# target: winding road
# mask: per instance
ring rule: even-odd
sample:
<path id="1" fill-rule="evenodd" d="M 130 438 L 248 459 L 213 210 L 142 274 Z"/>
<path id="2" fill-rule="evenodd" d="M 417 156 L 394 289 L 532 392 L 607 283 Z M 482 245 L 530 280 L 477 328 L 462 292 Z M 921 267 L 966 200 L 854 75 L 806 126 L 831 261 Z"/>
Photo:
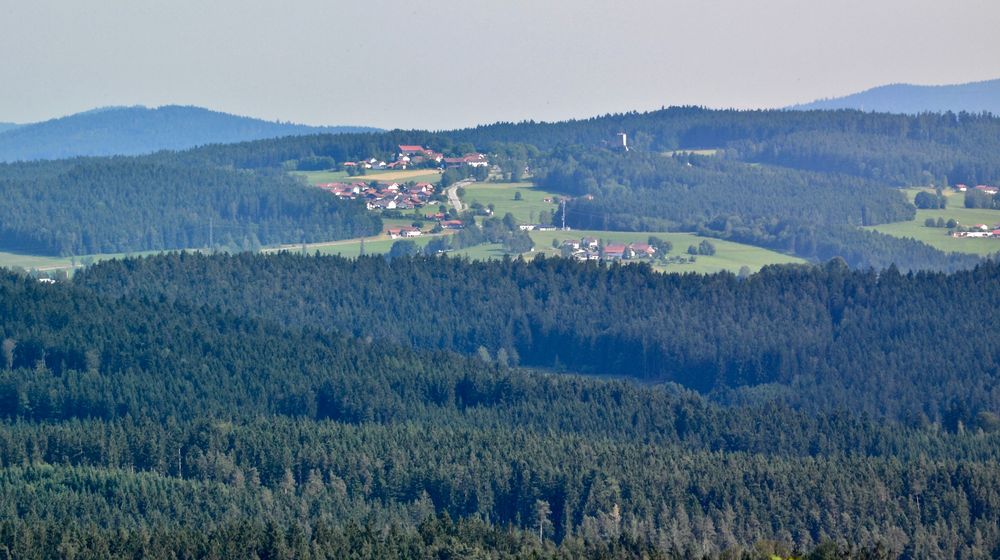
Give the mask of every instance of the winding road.
<path id="1" fill-rule="evenodd" d="M 456 182 L 446 189 L 446 193 L 449 201 L 456 211 L 460 213 L 463 211 L 463 205 L 457 193 L 457 189 L 460 187 L 464 187 L 475 182 L 475 179 L 466 179 L 461 181 Z"/>

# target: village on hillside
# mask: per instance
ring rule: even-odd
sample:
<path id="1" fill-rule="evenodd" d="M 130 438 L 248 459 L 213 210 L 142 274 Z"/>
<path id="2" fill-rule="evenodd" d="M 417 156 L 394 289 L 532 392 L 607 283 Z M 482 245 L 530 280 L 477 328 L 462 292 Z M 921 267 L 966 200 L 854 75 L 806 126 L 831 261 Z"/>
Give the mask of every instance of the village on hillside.
<path id="1" fill-rule="evenodd" d="M 647 243 L 634 242 L 630 243 L 608 243 L 602 246 L 601 241 L 593 237 L 584 237 L 579 240 L 565 240 L 560 245 L 560 250 L 565 254 L 577 260 L 586 261 L 595 260 L 593 261 L 604 260 L 612 261 L 638 259 L 650 259 L 656 256 L 657 248 Z"/>
<path id="2" fill-rule="evenodd" d="M 425 182 L 413 183 L 387 182 L 383 183 L 375 181 L 369 182 L 356 181 L 351 183 L 337 182 L 317 184 L 316 186 L 327 191 L 341 199 L 346 199 L 350 200 L 361 199 L 365 200 L 367 208 L 371 210 L 415 209 L 427 205 L 437 189 L 430 183 Z"/>
<path id="3" fill-rule="evenodd" d="M 429 182 L 363 181 L 358 180 L 349 182 L 330 182 L 315 185 L 342 199 L 363 199 L 369 210 L 411 210 L 428 205 L 437 192 L 435 186 Z M 443 170 L 465 167 L 471 168 L 488 167 L 489 161 L 486 155 L 479 153 L 470 153 L 459 157 L 449 158 L 422 146 L 412 145 L 399 145 L 395 161 L 388 163 L 375 157 L 355 162 L 345 162 L 341 165 L 348 170 L 358 168 L 377 170 L 395 169 L 404 170 L 418 165 Z"/>
<path id="4" fill-rule="evenodd" d="M 399 145 L 396 160 L 389 163 L 374 157 L 357 161 L 350 161 L 342 163 L 345 170 L 356 169 L 385 170 L 389 169 L 398 170 L 405 170 L 413 167 L 429 165 L 443 169 L 466 166 L 471 167 L 489 167 L 489 159 L 482 153 L 468 153 L 458 157 L 446 157 L 440 153 L 418 145 Z"/>

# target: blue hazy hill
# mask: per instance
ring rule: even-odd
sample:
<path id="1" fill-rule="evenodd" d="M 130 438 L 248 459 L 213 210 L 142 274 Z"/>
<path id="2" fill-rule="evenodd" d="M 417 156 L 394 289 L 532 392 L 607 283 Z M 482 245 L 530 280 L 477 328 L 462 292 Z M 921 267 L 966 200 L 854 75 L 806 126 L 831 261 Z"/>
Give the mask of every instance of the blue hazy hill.
<path id="1" fill-rule="evenodd" d="M 914 114 L 925 112 L 989 112 L 1000 116 L 1000 79 L 962 84 L 929 86 L 905 84 L 893 84 L 878 87 L 843 97 L 818 100 L 810 103 L 795 105 L 788 109 L 803 110 L 857 109 L 866 111 Z"/>
<path id="2" fill-rule="evenodd" d="M 0 124 L 0 161 L 55 159 L 83 156 L 135 155 L 155 152 L 161 150 L 179 150 L 207 144 L 230 143 L 286 136 L 322 133 L 342 133 L 372 131 L 379 129 L 349 126 L 313 126 L 269 121 L 229 114 L 191 106 L 166 106 L 155 108 L 136 106 L 98 109 L 37 123 L 21 125 Z"/>

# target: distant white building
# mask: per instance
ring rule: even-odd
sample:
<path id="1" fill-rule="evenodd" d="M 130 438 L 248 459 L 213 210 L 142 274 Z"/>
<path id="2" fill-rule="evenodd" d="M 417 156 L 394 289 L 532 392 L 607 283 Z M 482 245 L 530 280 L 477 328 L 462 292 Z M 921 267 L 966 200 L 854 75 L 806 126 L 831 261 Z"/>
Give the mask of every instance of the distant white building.
<path id="1" fill-rule="evenodd" d="M 629 150 L 627 138 L 627 134 L 625 132 L 621 132 L 616 135 L 617 139 L 615 146 L 616 149 L 620 149 L 627 152 Z"/>

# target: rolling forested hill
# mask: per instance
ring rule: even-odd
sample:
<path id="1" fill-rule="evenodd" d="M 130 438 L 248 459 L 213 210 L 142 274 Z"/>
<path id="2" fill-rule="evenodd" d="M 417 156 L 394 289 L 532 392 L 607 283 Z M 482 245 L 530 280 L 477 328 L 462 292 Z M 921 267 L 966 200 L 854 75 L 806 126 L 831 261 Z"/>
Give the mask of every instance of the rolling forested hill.
<path id="1" fill-rule="evenodd" d="M 716 111 L 694 108 L 672 108 L 648 113 L 629 113 L 561 123 L 505 123 L 449 132 L 402 131 L 284 137 L 127 158 L 97 158 L 1 165 L 0 178 L 8 203 L 0 203 L 0 250 L 29 251 L 66 255 L 97 251 L 135 251 L 204 246 L 203 234 L 217 220 L 229 235 L 228 248 L 255 247 L 254 235 L 262 243 L 330 240 L 375 231 L 378 225 L 361 210 L 326 201 L 280 177 L 293 161 L 343 162 L 373 156 L 392 160 L 400 144 L 421 144 L 445 153 L 487 152 L 504 178 L 519 180 L 527 173 L 546 189 L 576 197 L 565 206 L 570 227 L 638 231 L 686 231 L 766 247 L 816 261 L 842 256 L 851 267 L 952 270 L 974 267 L 978 257 L 944 253 L 918 241 L 857 229 L 861 226 L 913 219 L 914 207 L 896 188 L 911 185 L 989 184 L 1000 182 L 1000 119 L 986 115 L 956 114 L 889 115 L 847 111 Z M 632 148 L 629 152 L 612 151 L 609 143 L 619 131 L 627 131 Z M 278 196 L 295 198 L 288 213 L 260 197 Z M 184 198 L 164 192 L 183 184 Z M 337 209 L 302 210 L 316 204 Z M 290 221 L 304 215 L 296 228 Z"/>
<path id="2" fill-rule="evenodd" d="M 297 256 L 169 256 L 96 265 L 73 282 L 50 285 L 10 274 L 0 275 L 0 554 L 41 559 L 45 550 L 86 557 L 329 558 L 359 554 L 364 557 L 767 558 L 810 552 L 810 558 L 987 558 L 1000 553 L 1000 425 L 997 417 L 994 307 L 1000 273 L 994 264 L 954 275 L 850 272 L 842 266 L 770 269 L 742 283 L 732 276 L 662 276 L 639 267 L 595 267 L 564 261 L 469 263 L 453 259 L 319 259 Z M 711 379 L 716 403 L 674 384 L 654 386 L 518 369 L 515 350 L 524 364 L 556 359 L 575 366 L 587 354 L 598 369 L 670 362 L 686 375 L 681 382 Z M 957 318 L 978 326 L 977 336 L 958 337 Z M 882 408 L 891 398 L 902 396 L 899 408 Z"/>
<path id="3" fill-rule="evenodd" d="M 913 219 L 913 208 L 895 188 L 909 185 L 992 184 L 1000 181 L 1000 118 L 965 113 L 923 114 L 916 116 L 865 113 L 858 111 L 718 111 L 687 107 L 555 123 L 503 123 L 441 133 L 395 131 L 383 134 L 297 137 L 199 149 L 178 155 L 185 161 L 253 168 L 279 167 L 284 161 L 327 156 L 341 162 L 372 154 L 391 155 L 399 143 L 419 143 L 444 152 L 476 148 L 488 152 L 507 178 L 521 179 L 526 169 L 545 188 L 579 197 L 568 204 L 567 223 L 576 228 L 692 231 L 783 251 L 816 261 L 841 256 L 854 268 L 883 268 L 893 263 L 905 270 L 954 270 L 975 265 L 976 256 L 946 254 L 920 242 L 857 229 L 856 225 Z M 608 150 L 617 132 L 629 134 L 631 150 L 625 153 Z"/>
<path id="4" fill-rule="evenodd" d="M 273 122 L 227 114 L 197 107 L 183 106 L 166 106 L 155 108 L 137 106 L 98 109 L 42 122 L 23 125 L 7 131 L 0 124 L 0 162 L 71 158 L 81 156 L 133 155 L 166 150 L 179 150 L 207 144 L 226 143 L 304 134 L 364 132 L 375 130 L 367 127 L 317 127 L 287 123 Z"/>
<path id="5" fill-rule="evenodd" d="M 402 143 L 422 144 L 444 152 L 474 147 L 484 151 L 497 152 L 523 164 L 554 149 L 570 147 L 584 153 L 608 146 L 619 132 L 628 132 L 631 149 L 641 152 L 656 152 L 710 149 L 722 151 L 722 155 L 748 162 L 765 161 L 771 164 L 814 171 L 853 174 L 897 187 L 946 178 L 951 182 L 980 183 L 1000 180 L 1000 118 L 968 113 L 899 115 L 853 111 L 756 111 L 712 110 L 693 107 L 673 107 L 645 113 L 636 112 L 553 123 L 500 123 L 447 132 L 393 131 L 389 133 L 335 136 L 317 135 L 257 141 L 229 146 L 211 146 L 192 151 L 189 157 L 245 167 L 278 167 L 285 161 L 313 156 L 329 156 L 338 161 L 357 159 L 368 154 L 389 155 Z"/>
<path id="6" fill-rule="evenodd" d="M 336 199 L 277 170 L 237 170 L 211 166 L 180 165 L 148 157 L 140 158 L 97 158 L 0 165 L 0 248 L 44 255 L 78 255 L 203 247 L 224 247 L 235 250 L 258 250 L 262 244 L 309 242 L 370 235 L 381 230 L 381 219 L 365 210 L 363 203 Z"/>
<path id="7" fill-rule="evenodd" d="M 475 354 L 480 348 L 506 362 L 680 384 L 725 399 L 780 396 L 782 402 L 812 410 L 849 409 L 899 421 L 929 421 L 956 428 L 958 420 L 969 425 L 980 412 L 1000 412 L 1000 394 L 993 387 L 1000 363 L 997 317 L 999 268 L 994 263 L 956 274 L 850 271 L 839 259 L 820 267 L 769 267 L 741 282 L 735 275 L 663 275 L 643 266 L 600 266 L 561 259 L 474 262 L 434 257 L 403 259 L 244 255 L 240 256 L 174 255 L 100 264 L 81 274 L 75 283 L 101 293 L 215 308 L 296 328 L 302 326 L 364 339 L 390 340 L 421 348 Z M 976 325 L 977 337 L 954 325 Z"/>
<path id="8" fill-rule="evenodd" d="M 963 112 L 974 113 L 989 112 L 995 115 L 1000 115 L 1000 79 L 961 84 L 928 86 L 907 84 L 892 84 L 873 88 L 846 96 L 821 100 L 789 107 L 794 110 L 820 110 L 853 109 L 879 112 L 916 114 L 928 112 Z"/>

